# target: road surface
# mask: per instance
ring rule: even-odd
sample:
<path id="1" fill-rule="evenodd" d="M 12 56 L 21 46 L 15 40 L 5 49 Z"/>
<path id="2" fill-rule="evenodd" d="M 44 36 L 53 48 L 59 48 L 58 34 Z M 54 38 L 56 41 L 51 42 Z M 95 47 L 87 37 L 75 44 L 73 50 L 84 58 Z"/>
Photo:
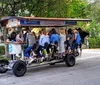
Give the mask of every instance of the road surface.
<path id="1" fill-rule="evenodd" d="M 26 76 L 20 77 L 15 77 L 12 72 L 13 71 L 8 71 L 8 72 L 4 74 L 0 74 L 0 85 L 100 85 L 100 50 L 84 50 L 82 56 L 77 59 L 77 62 L 75 66 L 73 67 L 65 67 L 67 66 L 63 63 L 54 65 L 55 66 L 50 66 L 46 65 L 48 66 L 37 67 L 29 69 L 28 70 L 26 74 L 24 75 Z"/>

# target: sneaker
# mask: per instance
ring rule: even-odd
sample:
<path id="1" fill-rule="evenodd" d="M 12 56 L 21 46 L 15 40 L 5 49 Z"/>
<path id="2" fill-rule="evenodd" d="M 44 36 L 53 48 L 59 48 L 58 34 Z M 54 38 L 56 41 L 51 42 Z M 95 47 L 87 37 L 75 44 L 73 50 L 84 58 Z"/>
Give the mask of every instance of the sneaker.
<path id="1" fill-rule="evenodd" d="M 48 54 L 47 55 L 46 53 L 45 58 L 48 58 Z"/>
<path id="2" fill-rule="evenodd" d="M 30 55 L 31 57 L 35 57 L 37 55 L 32 51 Z"/>
<path id="3" fill-rule="evenodd" d="M 31 58 L 28 63 L 29 64 L 30 64 L 37 58 Z"/>
<path id="4" fill-rule="evenodd" d="M 33 51 L 33 56 L 37 56 L 36 55 Z"/>
<path id="5" fill-rule="evenodd" d="M 9 67 L 12 68 L 15 62 L 14 61 L 9 63 Z"/>
<path id="6" fill-rule="evenodd" d="M 40 60 L 40 62 L 43 62 L 44 61 L 44 57 L 43 56 Z"/>

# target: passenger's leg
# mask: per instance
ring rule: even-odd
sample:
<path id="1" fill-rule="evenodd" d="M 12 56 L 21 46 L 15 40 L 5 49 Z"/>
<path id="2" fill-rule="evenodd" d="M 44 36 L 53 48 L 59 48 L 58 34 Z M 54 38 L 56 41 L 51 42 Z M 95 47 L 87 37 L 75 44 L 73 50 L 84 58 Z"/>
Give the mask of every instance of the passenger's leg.
<path id="1" fill-rule="evenodd" d="M 48 54 L 52 53 L 51 52 L 51 45 L 49 44 L 46 49 Z"/>
<path id="2" fill-rule="evenodd" d="M 12 62 L 13 60 L 13 54 L 10 54 L 10 58 Z"/>
<path id="3" fill-rule="evenodd" d="M 24 56 L 28 58 L 29 60 L 28 64 L 30 64 L 37 58 L 33 56 L 35 55 L 31 56 L 30 55 L 31 51 L 33 47 L 34 46 L 31 46 L 27 48 L 24 53 Z"/>
<path id="4" fill-rule="evenodd" d="M 32 48 L 32 46 L 31 46 L 27 48 L 24 53 L 24 56 L 28 58 L 30 57 L 30 52 Z"/>
<path id="5" fill-rule="evenodd" d="M 39 46 L 37 50 L 38 57 L 42 57 L 43 56 L 42 52 L 43 50 L 43 46 Z"/>
<path id="6" fill-rule="evenodd" d="M 28 58 L 30 57 L 29 53 L 25 52 L 24 51 L 24 55 L 27 59 Z"/>

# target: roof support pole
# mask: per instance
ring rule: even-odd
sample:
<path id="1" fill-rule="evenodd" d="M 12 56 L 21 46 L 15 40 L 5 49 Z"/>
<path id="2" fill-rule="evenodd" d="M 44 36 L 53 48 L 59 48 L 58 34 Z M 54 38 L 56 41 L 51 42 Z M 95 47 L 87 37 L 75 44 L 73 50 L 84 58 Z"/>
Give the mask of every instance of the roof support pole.
<path id="1" fill-rule="evenodd" d="M 8 35 L 7 30 L 7 29 L 8 28 L 4 27 L 4 34 L 3 32 L 4 38 L 4 43 L 6 43 L 7 37 L 7 33 Z M 8 44 L 5 44 L 5 57 L 8 57 L 9 56 L 8 51 Z"/>

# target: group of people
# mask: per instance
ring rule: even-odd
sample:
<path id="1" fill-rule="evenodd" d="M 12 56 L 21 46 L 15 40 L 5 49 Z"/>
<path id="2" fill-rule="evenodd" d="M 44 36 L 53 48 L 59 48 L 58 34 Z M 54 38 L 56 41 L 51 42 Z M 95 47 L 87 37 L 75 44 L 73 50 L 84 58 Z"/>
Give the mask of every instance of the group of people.
<path id="1" fill-rule="evenodd" d="M 21 32 L 17 33 L 17 36 L 15 32 L 12 33 L 10 37 L 8 37 L 9 42 L 10 41 L 25 42 L 25 45 L 23 46 L 27 46 L 27 47 L 24 52 L 24 55 L 25 57 L 30 59 L 30 64 L 34 59 L 36 57 L 31 57 L 30 54 L 33 49 L 34 51 L 33 56 L 40 57 L 41 59 L 42 62 L 44 58 L 44 57 L 42 53 L 43 49 L 46 49 L 46 54 L 49 54 L 50 52 L 49 47 L 50 49 L 51 45 L 55 45 L 58 46 L 54 49 L 59 51 L 58 52 L 61 56 L 65 53 L 66 49 L 67 51 L 70 47 L 71 51 L 73 49 L 77 49 L 78 46 L 83 42 L 84 42 L 84 38 L 88 35 L 87 33 L 84 37 L 82 34 L 84 32 L 80 29 L 82 28 L 76 29 L 68 29 L 68 30 L 67 32 L 64 28 L 60 28 L 59 32 L 57 32 L 55 28 L 54 28 L 49 31 L 49 32 L 44 29 L 42 29 L 39 33 L 37 37 L 34 31 L 30 31 L 29 29 L 26 29 L 26 31 L 23 35 Z M 11 59 L 13 58 L 11 55 Z"/>
<path id="2" fill-rule="evenodd" d="M 29 44 L 28 49 L 27 47 L 24 53 L 25 57 L 30 58 L 30 62 L 32 62 L 35 58 L 36 57 L 32 58 L 34 57 L 30 57 L 30 54 L 31 50 L 35 50 L 36 46 L 37 48 L 37 49 L 35 53 L 33 53 L 33 56 L 36 56 L 41 58 L 41 61 L 43 61 L 44 57 L 42 53 L 43 49 L 46 49 L 46 54 L 49 54 L 50 53 L 49 49 L 51 46 L 52 45 L 56 45 L 56 47 L 54 49 L 55 53 L 57 49 L 59 54 L 61 57 L 62 57 L 66 50 L 70 49 L 68 48 L 73 49 L 77 48 L 75 49 L 77 49 L 78 45 L 82 44 L 81 43 L 81 38 L 79 33 L 77 29 L 72 30 L 70 29 L 66 32 L 67 31 L 63 28 L 60 28 L 59 32 L 55 31 L 57 30 L 53 28 L 54 29 L 52 29 L 48 32 L 44 29 L 43 29 L 39 32 L 39 36 L 37 38 L 34 32 L 33 33 L 33 40 L 31 36 L 29 39 L 29 35 L 30 35 L 28 32 L 26 39 L 27 37 L 26 41 L 28 39 Z M 31 42 L 31 46 L 30 44 Z"/>

